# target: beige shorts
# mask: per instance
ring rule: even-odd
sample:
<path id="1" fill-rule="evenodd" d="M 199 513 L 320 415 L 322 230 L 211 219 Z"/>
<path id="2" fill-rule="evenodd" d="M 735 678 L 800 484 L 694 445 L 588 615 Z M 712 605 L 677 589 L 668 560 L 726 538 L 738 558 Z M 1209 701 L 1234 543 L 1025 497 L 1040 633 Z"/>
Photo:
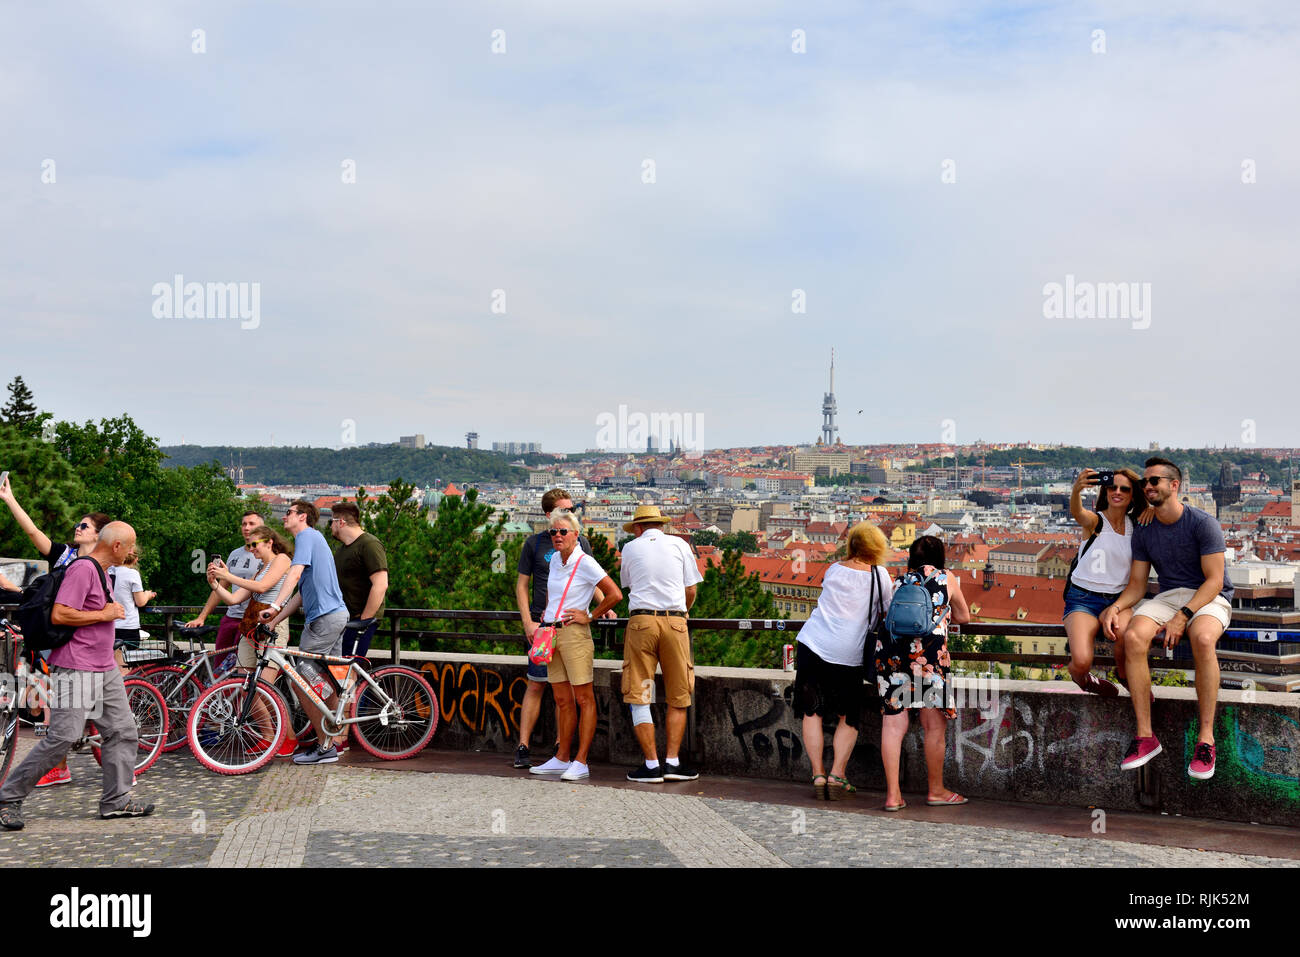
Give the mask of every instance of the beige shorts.
<path id="1" fill-rule="evenodd" d="M 1195 589 L 1187 588 L 1179 588 L 1161 592 L 1155 596 L 1139 603 L 1134 610 L 1134 616 L 1142 616 L 1153 620 L 1162 627 L 1185 605 L 1195 596 Z M 1206 616 L 1213 618 L 1219 622 L 1224 631 L 1228 628 L 1231 617 L 1231 607 L 1228 601 L 1219 594 L 1212 601 L 1196 611 L 1193 620 Z"/>
<path id="2" fill-rule="evenodd" d="M 594 681 L 594 644 L 588 624 L 575 624 L 565 625 L 558 630 L 555 638 L 553 659 L 548 666 L 548 683 L 567 683 L 577 686 L 589 684 Z"/>
<path id="3" fill-rule="evenodd" d="M 241 668 L 251 669 L 255 667 L 257 662 L 256 644 L 246 637 L 241 637 L 238 642 L 237 665 Z M 278 624 L 275 629 L 276 639 L 274 643 L 275 647 L 282 648 L 287 646 L 290 636 L 288 621 L 287 619 Z"/>
<path id="4" fill-rule="evenodd" d="M 637 615 L 630 618 L 625 634 L 623 671 L 621 690 L 626 704 L 651 704 L 656 666 L 662 666 L 667 704 L 675 708 L 690 708 L 694 682 L 693 664 L 688 626 L 685 617 Z"/>

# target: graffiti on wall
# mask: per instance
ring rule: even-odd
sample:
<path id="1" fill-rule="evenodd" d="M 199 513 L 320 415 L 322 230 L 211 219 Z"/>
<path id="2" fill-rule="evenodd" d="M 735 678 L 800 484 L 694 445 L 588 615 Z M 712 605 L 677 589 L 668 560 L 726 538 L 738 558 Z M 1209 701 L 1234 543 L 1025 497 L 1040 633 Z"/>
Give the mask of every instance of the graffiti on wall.
<path id="1" fill-rule="evenodd" d="M 1221 709 L 1215 724 L 1216 752 L 1216 777 L 1219 781 L 1241 784 L 1277 800 L 1293 803 L 1300 802 L 1300 722 L 1282 711 L 1264 708 L 1243 709 L 1237 706 L 1226 706 Z M 1195 722 L 1189 725 L 1184 741 L 1185 753 L 1190 756 L 1197 736 Z"/>
<path id="2" fill-rule="evenodd" d="M 794 721 L 793 713 L 784 700 L 759 691 L 746 689 L 735 691 L 727 689 L 726 700 L 733 733 L 738 742 L 747 768 L 756 762 L 769 762 L 775 753 L 781 770 L 788 771 L 792 761 L 797 762 L 803 757 L 804 749 L 799 737 L 789 725 Z M 741 721 L 738 715 L 737 699 L 743 697 L 756 698 L 767 706 L 765 712 L 752 719 Z"/>
<path id="3" fill-rule="evenodd" d="M 466 662 L 426 662 L 420 670 L 425 671 L 438 699 L 441 721 L 453 726 L 457 724 L 478 735 L 491 735 L 498 729 L 505 741 L 517 737 L 522 703 L 527 679 L 521 675 L 509 681 L 497 670 Z"/>

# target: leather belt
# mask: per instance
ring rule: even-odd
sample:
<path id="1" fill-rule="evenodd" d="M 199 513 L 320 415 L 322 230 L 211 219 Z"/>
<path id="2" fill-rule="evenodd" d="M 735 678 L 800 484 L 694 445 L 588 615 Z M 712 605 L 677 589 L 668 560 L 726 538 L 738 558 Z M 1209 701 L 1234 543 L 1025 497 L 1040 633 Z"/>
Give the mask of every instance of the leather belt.
<path id="1" fill-rule="evenodd" d="M 641 615 L 662 616 L 666 616 L 686 618 L 687 612 L 679 610 L 663 610 L 637 609 L 629 612 L 629 617 Z"/>

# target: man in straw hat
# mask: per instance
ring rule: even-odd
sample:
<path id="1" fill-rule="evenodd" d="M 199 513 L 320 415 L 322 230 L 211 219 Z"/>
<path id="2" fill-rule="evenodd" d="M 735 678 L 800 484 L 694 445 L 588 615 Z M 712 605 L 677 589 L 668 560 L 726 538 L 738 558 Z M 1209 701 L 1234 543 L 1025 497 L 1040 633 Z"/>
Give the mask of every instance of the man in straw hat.
<path id="1" fill-rule="evenodd" d="M 696 600 L 696 584 L 703 580 L 690 547 L 681 537 L 665 534 L 663 528 L 670 520 L 654 505 L 640 505 L 623 529 L 637 537 L 623 546 L 620 577 L 622 587 L 630 593 L 622 683 L 623 700 L 631 706 L 633 728 L 646 760 L 642 766 L 626 775 L 629 781 L 644 783 L 696 780 L 698 772 L 679 760 L 679 750 L 686 723 L 686 710 L 691 704 L 694 681 L 693 663 L 686 613 Z M 657 666 L 662 667 L 667 703 L 666 758 L 662 767 L 658 759 L 651 711 Z"/>

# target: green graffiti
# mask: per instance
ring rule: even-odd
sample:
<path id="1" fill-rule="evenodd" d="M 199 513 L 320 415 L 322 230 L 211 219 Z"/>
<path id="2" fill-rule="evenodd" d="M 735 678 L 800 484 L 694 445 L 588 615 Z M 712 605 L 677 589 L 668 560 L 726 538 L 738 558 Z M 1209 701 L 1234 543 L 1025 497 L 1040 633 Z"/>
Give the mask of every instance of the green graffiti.
<path id="1" fill-rule="evenodd" d="M 1271 710 L 1250 711 L 1252 732 L 1243 728 L 1238 707 L 1225 705 L 1216 721 L 1216 774 L 1211 783 L 1246 786 L 1275 801 L 1295 804 L 1300 802 L 1300 737 L 1300 722 L 1285 714 Z M 1190 759 L 1196 739 L 1196 722 L 1191 722 L 1185 735 L 1184 754 Z M 1276 722 L 1267 735 L 1260 734 L 1262 721 Z"/>

